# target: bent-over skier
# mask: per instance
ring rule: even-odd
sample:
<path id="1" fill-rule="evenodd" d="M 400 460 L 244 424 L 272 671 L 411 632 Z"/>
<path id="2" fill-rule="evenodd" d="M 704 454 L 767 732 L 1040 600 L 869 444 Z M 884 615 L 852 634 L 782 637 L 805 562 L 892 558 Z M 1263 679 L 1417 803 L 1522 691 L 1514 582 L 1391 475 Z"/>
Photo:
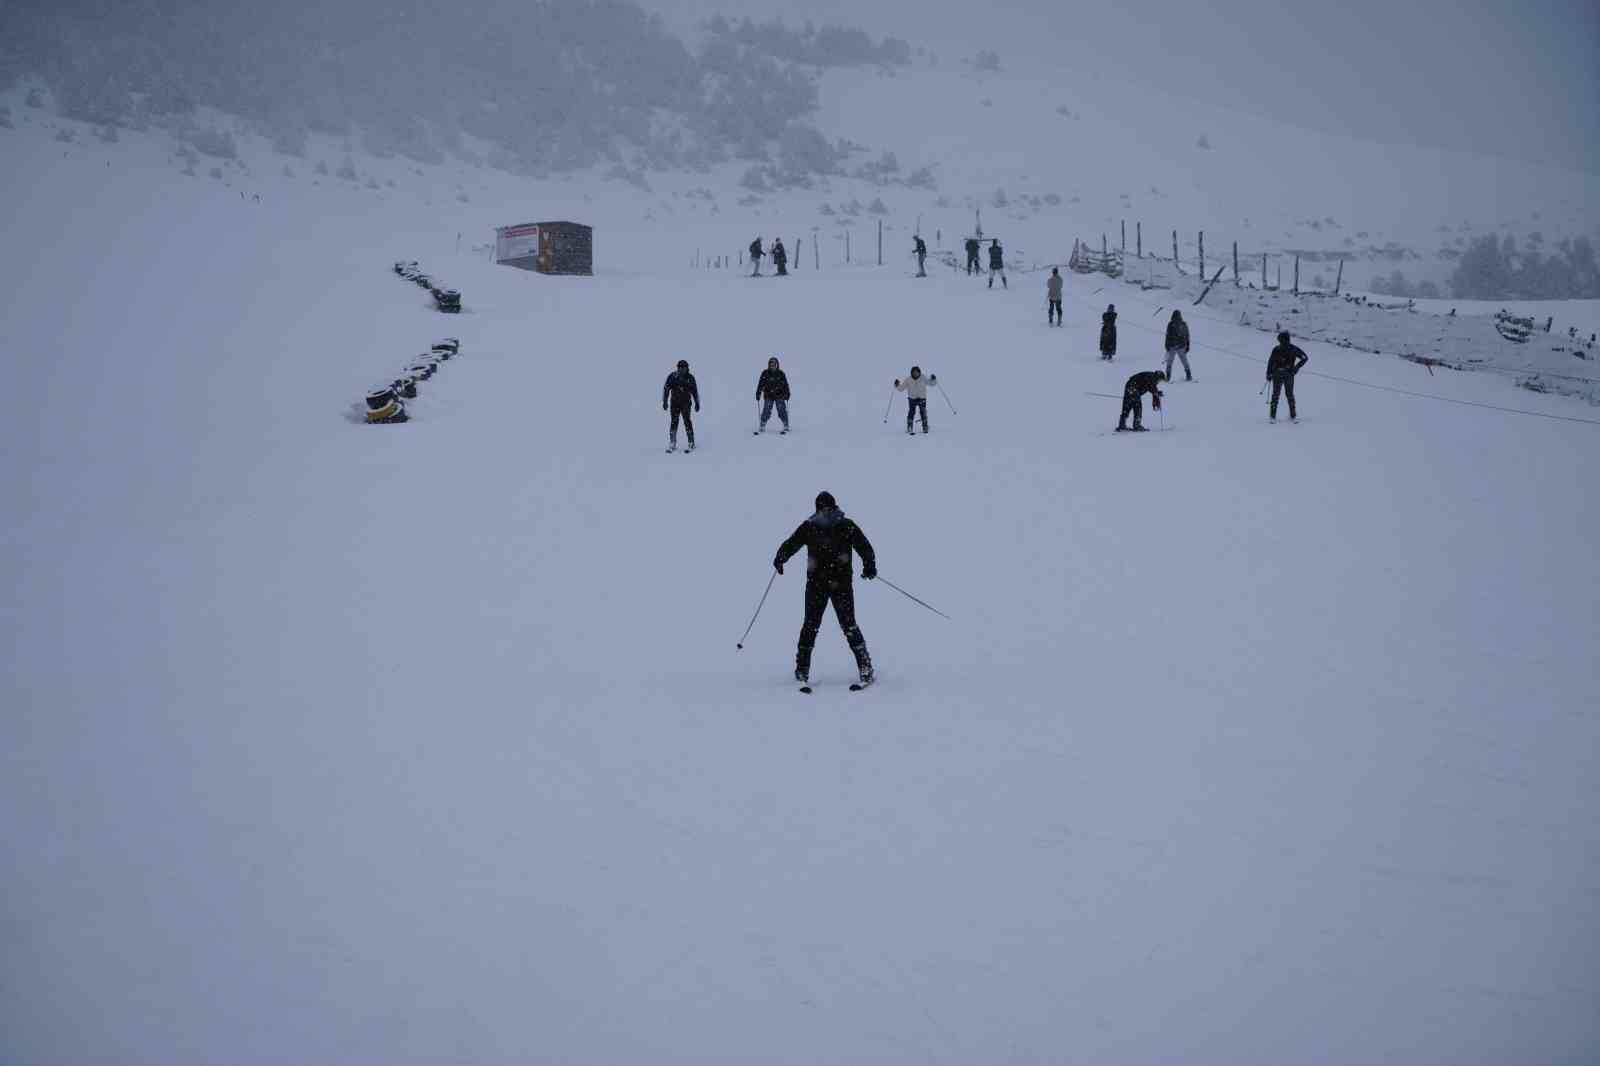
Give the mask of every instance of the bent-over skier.
<path id="1" fill-rule="evenodd" d="M 1276 421 L 1280 391 L 1287 397 L 1290 421 L 1298 420 L 1294 390 L 1294 379 L 1299 371 L 1309 360 L 1307 354 L 1291 343 L 1291 336 L 1286 330 L 1277 334 L 1278 344 L 1270 354 L 1266 370 L 1266 378 L 1273 383 L 1269 407 L 1269 421 Z"/>
<path id="2" fill-rule="evenodd" d="M 1162 395 L 1159 385 L 1168 378 L 1162 370 L 1136 373 L 1126 380 L 1121 412 L 1117 431 L 1146 431 L 1142 425 L 1143 395 L 1149 392 L 1152 396 L 1152 405 L 1155 410 L 1160 411 Z M 1133 417 L 1133 424 L 1130 428 L 1126 423 L 1130 412 Z"/>
<path id="3" fill-rule="evenodd" d="M 927 407 L 927 389 L 929 385 L 937 385 L 937 375 L 931 375 L 924 379 L 920 366 L 913 366 L 906 379 L 895 379 L 894 386 L 897 390 L 907 392 L 908 404 L 906 420 L 906 433 L 913 434 L 913 418 L 920 412 L 923 433 L 927 434 L 929 430 Z"/>
<path id="4" fill-rule="evenodd" d="M 825 609 L 830 602 L 857 664 L 861 686 L 872 684 L 874 673 L 865 640 L 856 622 L 853 597 L 852 552 L 859 554 L 863 563 L 862 579 L 871 580 L 877 577 L 874 550 L 861 529 L 840 510 L 833 496 L 825 491 L 816 495 L 814 512 L 778 548 L 773 565 L 781 576 L 785 563 L 804 546 L 808 551 L 804 618 L 797 645 L 794 679 L 807 685 L 814 646 Z"/>
<path id="5" fill-rule="evenodd" d="M 700 411 L 700 401 L 696 382 L 686 360 L 680 359 L 674 371 L 667 376 L 662 393 L 662 409 L 670 411 L 669 440 L 668 452 L 677 451 L 677 429 L 681 417 L 687 436 L 687 452 L 695 449 L 694 428 L 690 411 Z"/>

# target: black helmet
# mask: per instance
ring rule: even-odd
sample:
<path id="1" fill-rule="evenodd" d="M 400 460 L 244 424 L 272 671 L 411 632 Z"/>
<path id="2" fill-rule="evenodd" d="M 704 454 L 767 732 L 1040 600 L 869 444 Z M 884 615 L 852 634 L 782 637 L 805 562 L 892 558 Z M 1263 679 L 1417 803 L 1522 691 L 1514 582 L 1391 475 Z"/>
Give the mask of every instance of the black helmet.
<path id="1" fill-rule="evenodd" d="M 681 359 L 677 361 L 676 365 L 678 369 L 688 369 L 689 365 L 686 359 Z"/>
<path id="2" fill-rule="evenodd" d="M 1277 336 L 1278 341 L 1284 344 L 1288 344 L 1292 338 L 1288 331 L 1280 331 Z"/>
<path id="3" fill-rule="evenodd" d="M 837 510 L 837 504 L 835 499 L 832 494 L 826 491 L 822 491 L 815 497 L 815 506 L 818 511 Z"/>

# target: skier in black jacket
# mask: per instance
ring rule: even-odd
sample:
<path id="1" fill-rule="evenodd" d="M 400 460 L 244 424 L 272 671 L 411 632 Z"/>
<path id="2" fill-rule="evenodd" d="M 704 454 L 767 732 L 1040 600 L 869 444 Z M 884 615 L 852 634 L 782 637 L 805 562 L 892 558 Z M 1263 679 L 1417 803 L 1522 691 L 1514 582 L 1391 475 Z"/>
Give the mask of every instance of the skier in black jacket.
<path id="1" fill-rule="evenodd" d="M 803 547 L 808 549 L 805 613 L 797 647 L 795 677 L 802 685 L 807 684 L 814 645 L 826 606 L 830 601 L 848 644 L 855 657 L 862 685 L 870 684 L 875 674 L 863 635 L 855 621 L 852 575 L 852 552 L 859 554 L 863 563 L 862 579 L 873 580 L 877 575 L 873 548 L 858 526 L 841 511 L 830 493 L 823 491 L 815 499 L 815 513 L 803 522 L 777 550 L 773 567 L 782 575 L 784 563 Z"/>
<path id="2" fill-rule="evenodd" d="M 999 274 L 1003 284 L 1003 288 L 1009 288 L 1004 269 L 1003 251 L 997 238 L 991 242 L 989 253 L 990 274 L 987 287 L 991 289 L 995 275 Z"/>
<path id="3" fill-rule="evenodd" d="M 918 272 L 917 277 L 926 277 L 925 262 L 927 254 L 927 248 L 924 240 L 918 235 L 914 237 L 914 253 L 916 256 L 918 264 Z"/>
<path id="4" fill-rule="evenodd" d="M 1266 370 L 1266 378 L 1273 383 L 1269 408 L 1269 420 L 1275 421 L 1279 402 L 1280 391 L 1287 396 L 1290 421 L 1297 421 L 1297 414 L 1294 387 L 1295 376 L 1308 361 L 1308 356 L 1291 342 L 1290 334 L 1285 331 L 1278 334 L 1278 343 L 1270 355 Z"/>
<path id="5" fill-rule="evenodd" d="M 1179 311 L 1174 310 L 1167 326 L 1165 337 L 1166 359 L 1165 372 L 1170 381 L 1175 357 L 1181 360 L 1187 381 L 1193 380 L 1188 357 L 1190 342 L 1189 330 Z"/>
<path id="6" fill-rule="evenodd" d="M 767 369 L 760 375 L 756 388 L 756 400 L 763 403 L 757 433 L 763 432 L 775 406 L 783 428 L 781 432 L 786 435 L 790 429 L 786 404 L 790 397 L 790 388 L 785 374 L 780 368 L 779 361 L 775 356 L 768 359 Z"/>
<path id="7" fill-rule="evenodd" d="M 665 381 L 662 394 L 662 410 L 670 410 L 670 420 L 668 452 L 676 451 L 677 428 L 681 416 L 687 436 L 687 451 L 695 449 L 694 427 L 690 413 L 691 406 L 696 413 L 701 409 L 696 380 L 689 369 L 688 361 L 680 359 L 677 363 L 675 371 L 669 374 Z"/>
<path id="8" fill-rule="evenodd" d="M 758 237 L 751 242 L 748 250 L 753 266 L 753 271 L 752 276 L 760 276 L 760 260 L 763 254 L 761 243 L 761 239 Z"/>
<path id="9" fill-rule="evenodd" d="M 1116 355 L 1117 341 L 1117 329 L 1116 325 L 1117 313 L 1113 304 L 1108 304 L 1108 308 L 1102 316 L 1102 327 L 1100 335 L 1100 350 L 1102 358 L 1109 361 Z"/>
<path id="10" fill-rule="evenodd" d="M 1136 373 L 1127 379 L 1117 431 L 1144 431 L 1142 424 L 1142 396 L 1146 393 L 1151 393 L 1153 409 L 1160 411 L 1163 394 L 1158 386 L 1168 378 L 1164 372 L 1159 370 Z M 1130 412 L 1133 417 L 1133 424 L 1130 428 L 1126 423 Z"/>
<path id="11" fill-rule="evenodd" d="M 967 258 L 966 271 L 969 276 L 979 271 L 979 259 L 980 243 L 977 238 L 968 238 L 965 243 L 965 249 Z"/>
<path id="12" fill-rule="evenodd" d="M 773 242 L 770 252 L 778 276 L 787 276 L 787 253 L 780 238 Z"/>

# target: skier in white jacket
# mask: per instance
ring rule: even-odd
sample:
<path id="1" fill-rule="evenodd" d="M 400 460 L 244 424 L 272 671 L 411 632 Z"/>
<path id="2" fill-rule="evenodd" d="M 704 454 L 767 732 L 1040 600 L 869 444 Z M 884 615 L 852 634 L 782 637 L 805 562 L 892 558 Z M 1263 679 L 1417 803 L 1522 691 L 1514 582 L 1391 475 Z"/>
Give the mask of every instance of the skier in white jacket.
<path id="1" fill-rule="evenodd" d="M 929 430 L 927 410 L 927 390 L 929 385 L 937 385 L 937 375 L 931 375 L 924 378 L 920 367 L 913 365 L 906 379 L 895 379 L 894 386 L 897 390 L 906 392 L 908 397 L 906 428 L 908 434 L 914 433 L 913 424 L 914 418 L 920 410 L 922 430 L 925 435 Z"/>

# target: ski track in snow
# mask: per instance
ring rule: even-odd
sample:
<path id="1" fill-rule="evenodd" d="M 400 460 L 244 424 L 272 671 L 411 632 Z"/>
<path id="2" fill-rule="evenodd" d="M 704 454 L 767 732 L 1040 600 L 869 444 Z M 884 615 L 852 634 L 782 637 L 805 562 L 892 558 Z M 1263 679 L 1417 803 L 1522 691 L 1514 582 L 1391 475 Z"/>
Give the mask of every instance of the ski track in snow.
<path id="1" fill-rule="evenodd" d="M 158 165 L 113 173 L 50 153 L 17 162 L 0 281 L 12 372 L 0 398 L 0 477 L 9 505 L 0 791 L 5 1028 L 36 1062 L 912 1062 L 1487 1063 L 1582 1060 L 1595 1049 L 1600 857 L 1594 455 L 1600 429 L 1304 378 L 1297 389 L 1306 424 L 1266 428 L 1259 389 L 1270 337 L 1192 312 L 1196 382 L 1168 385 L 1171 434 L 1110 435 L 1127 374 L 1158 366 L 1163 320 L 1136 289 L 1067 277 L 1066 328 L 1043 331 L 1043 277 L 1015 276 L 1008 292 L 953 274 L 834 268 L 755 288 L 728 274 L 662 269 L 607 275 L 616 253 L 654 231 L 600 229 L 600 277 L 542 279 L 453 253 L 454 220 L 300 184 L 247 209 L 231 189 L 176 179 Z M 864 527 L 886 577 L 954 616 L 946 622 L 879 584 L 857 581 L 858 616 L 881 674 L 870 693 L 847 693 L 853 665 L 830 616 L 805 700 L 789 679 L 804 576 L 798 560 L 778 580 L 742 652 L 733 648 L 780 543 L 824 488 Z M 1313 343 L 1309 370 L 1475 402 L 1590 417 L 1585 404 Z M 347 405 L 444 334 L 463 342 L 398 427 L 354 427 Z M 666 456 L 660 384 L 678 357 L 690 360 L 703 396 L 694 457 Z M 776 354 L 794 386 L 789 438 L 753 441 L 755 380 Z M 908 437 L 892 381 L 915 363 L 936 374 L 960 414 L 930 394 L 931 435 Z M 468 314 L 444 317 L 388 267 L 410 257 L 463 293 Z M 1118 359 L 1097 359 L 1098 312 L 1109 298 L 1124 311 Z"/>

